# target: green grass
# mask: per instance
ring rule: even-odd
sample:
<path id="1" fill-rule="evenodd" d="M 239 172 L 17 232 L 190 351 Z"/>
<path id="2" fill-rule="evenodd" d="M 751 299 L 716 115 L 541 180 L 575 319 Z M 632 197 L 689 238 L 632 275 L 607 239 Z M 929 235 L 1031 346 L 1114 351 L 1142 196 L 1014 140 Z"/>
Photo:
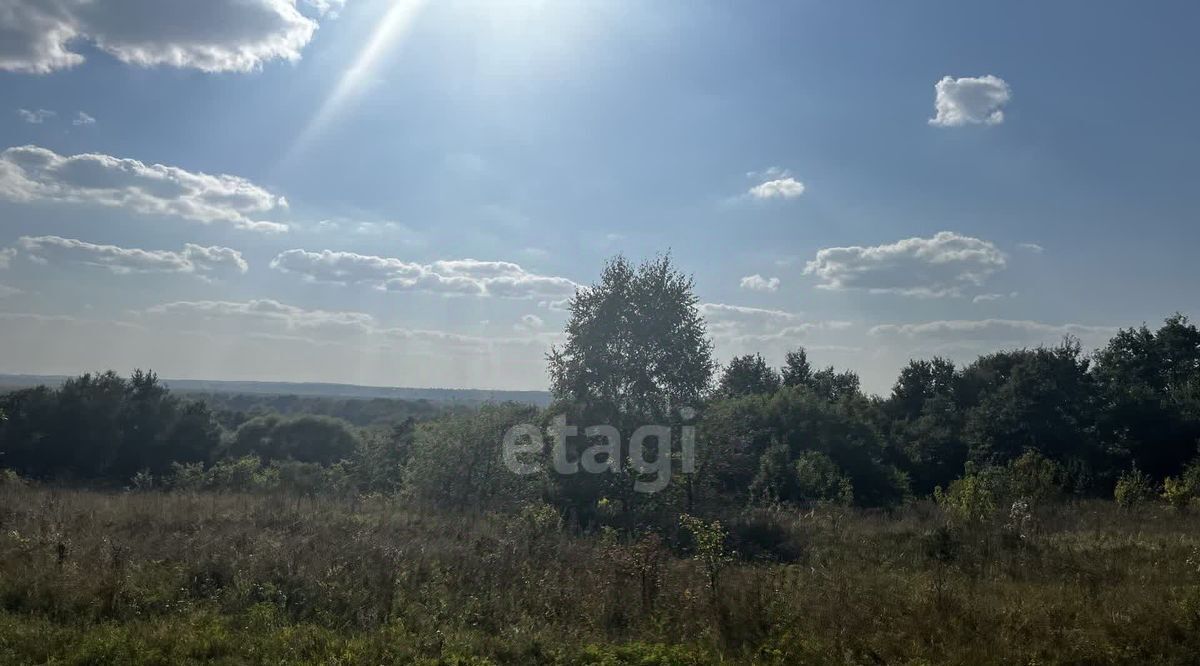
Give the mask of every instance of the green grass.
<path id="1" fill-rule="evenodd" d="M 837 509 L 728 517 L 732 546 L 740 556 L 720 573 L 714 595 L 702 562 L 689 558 L 673 533 L 659 539 L 573 534 L 507 514 L 449 513 L 382 498 L 354 501 L 225 494 L 113 493 L 0 486 L 0 662 L 13 664 L 338 663 L 516 664 L 901 663 L 1193 663 L 1200 652 L 1200 517 L 1154 505 L 1124 511 L 1105 501 L 1043 507 L 1023 539 L 997 524 L 948 532 L 936 507 L 916 504 L 890 515 Z"/>

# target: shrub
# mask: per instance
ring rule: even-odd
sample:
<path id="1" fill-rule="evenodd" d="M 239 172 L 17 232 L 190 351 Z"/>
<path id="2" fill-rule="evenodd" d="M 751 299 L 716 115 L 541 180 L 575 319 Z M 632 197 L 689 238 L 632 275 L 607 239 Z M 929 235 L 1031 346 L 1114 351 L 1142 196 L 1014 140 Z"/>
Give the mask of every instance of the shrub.
<path id="1" fill-rule="evenodd" d="M 702 563 L 707 574 L 710 589 L 715 593 L 720 573 L 733 559 L 733 554 L 729 552 L 725 546 L 727 534 L 719 521 L 706 522 L 702 519 L 684 513 L 680 518 L 681 525 L 691 534 L 694 546 L 693 557 Z"/>
<path id="2" fill-rule="evenodd" d="M 963 477 L 954 481 L 944 491 L 940 486 L 935 489 L 935 500 L 945 513 L 951 524 L 957 527 L 979 526 L 990 520 L 994 515 L 1001 500 L 1001 480 L 996 468 L 988 468 L 980 473 L 969 473 Z"/>
<path id="3" fill-rule="evenodd" d="M 1136 466 L 1122 473 L 1116 484 L 1114 491 L 1114 500 L 1122 507 L 1128 508 L 1143 502 L 1152 500 L 1155 495 L 1153 483 L 1149 475 L 1141 471 Z"/>
<path id="4" fill-rule="evenodd" d="M 529 532 L 535 535 L 556 532 L 562 529 L 563 523 L 562 517 L 554 507 L 544 502 L 530 502 L 521 507 L 519 518 Z"/>
<path id="5" fill-rule="evenodd" d="M 1193 461 L 1179 477 L 1168 477 L 1164 480 L 1162 498 L 1170 505 L 1180 510 L 1186 509 L 1193 499 L 1200 496 L 1200 461 Z"/>
<path id="6" fill-rule="evenodd" d="M 1023 499 L 1033 505 L 1040 504 L 1062 493 L 1062 481 L 1064 474 L 1062 467 L 1037 451 L 1029 450 L 1009 463 L 1006 469 L 1006 492 L 1012 500 Z"/>
<path id="7" fill-rule="evenodd" d="M 795 462 L 796 488 L 800 499 L 805 500 L 827 501 L 835 504 L 848 505 L 854 501 L 853 487 L 850 481 L 827 455 L 814 451 L 804 451 Z"/>
<path id="8" fill-rule="evenodd" d="M 1163 491 L 1161 496 L 1169 505 L 1178 510 L 1185 510 L 1194 496 L 1194 489 L 1189 487 L 1185 479 L 1173 477 L 1166 477 L 1163 482 Z"/>
<path id="9" fill-rule="evenodd" d="M 147 491 L 153 489 L 155 485 L 155 479 L 148 469 L 142 469 L 130 479 L 130 490 L 137 491 Z"/>

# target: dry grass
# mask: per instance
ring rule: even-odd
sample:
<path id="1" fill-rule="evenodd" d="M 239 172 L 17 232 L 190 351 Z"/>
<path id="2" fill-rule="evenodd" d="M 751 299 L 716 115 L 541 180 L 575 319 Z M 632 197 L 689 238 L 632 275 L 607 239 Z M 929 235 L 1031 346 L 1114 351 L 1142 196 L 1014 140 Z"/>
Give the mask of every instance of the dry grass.
<path id="1" fill-rule="evenodd" d="M 612 535 L 572 535 L 519 515 L 433 511 L 391 499 L 341 500 L 227 494 L 111 493 L 3 486 L 0 490 L 0 661 L 7 663 L 511 663 L 680 664 L 703 663 L 1194 663 L 1200 644 L 1200 518 L 1154 506 L 1127 513 L 1103 501 L 1048 508 L 1024 539 L 996 527 L 947 533 L 935 508 L 917 504 L 891 515 L 837 510 L 749 515 L 731 526 L 732 545 L 743 557 L 721 573 L 716 596 L 699 562 L 685 557 L 676 535 L 621 540 Z"/>

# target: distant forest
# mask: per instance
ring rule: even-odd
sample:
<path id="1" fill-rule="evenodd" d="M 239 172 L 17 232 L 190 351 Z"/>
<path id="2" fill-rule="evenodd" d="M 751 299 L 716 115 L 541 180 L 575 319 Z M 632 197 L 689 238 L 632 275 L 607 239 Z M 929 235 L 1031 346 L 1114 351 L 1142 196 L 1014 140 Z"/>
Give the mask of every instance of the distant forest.
<path id="1" fill-rule="evenodd" d="M 909 499 L 968 492 L 973 482 L 1021 479 L 1065 496 L 1200 494 L 1200 467 L 1194 464 L 1200 439 L 1200 332 L 1184 315 L 1169 316 L 1157 330 L 1144 326 L 1122 330 L 1092 355 L 1070 338 L 1056 346 L 995 351 L 961 367 L 943 358 L 910 361 L 886 397 L 864 395 L 854 372 L 812 367 L 803 348 L 790 353 L 781 369 L 756 354 L 717 366 L 691 284 L 665 257 L 636 267 L 619 258 L 609 263 L 600 282 L 573 298 L 565 343 L 548 354 L 553 403 L 545 407 L 508 402 L 469 407 L 400 400 L 172 393 L 150 372 L 86 374 L 56 387 L 24 388 L 0 396 L 0 465 L 25 478 L 114 486 L 271 489 L 288 486 L 308 492 L 375 492 L 407 495 L 449 505 L 514 504 L 545 500 L 579 524 L 651 524 L 684 511 L 717 513 L 757 505 L 848 504 L 867 507 L 893 507 Z M 561 415 L 574 425 L 612 424 L 626 437 L 642 424 L 696 425 L 698 467 L 655 497 L 631 492 L 635 472 L 560 476 L 549 470 L 519 478 L 500 464 L 500 444 L 508 427 L 529 422 L 546 429 Z M 567 454 L 574 459 L 589 442 L 578 436 Z M 695 416 L 684 416 L 681 406 L 695 407 Z"/>

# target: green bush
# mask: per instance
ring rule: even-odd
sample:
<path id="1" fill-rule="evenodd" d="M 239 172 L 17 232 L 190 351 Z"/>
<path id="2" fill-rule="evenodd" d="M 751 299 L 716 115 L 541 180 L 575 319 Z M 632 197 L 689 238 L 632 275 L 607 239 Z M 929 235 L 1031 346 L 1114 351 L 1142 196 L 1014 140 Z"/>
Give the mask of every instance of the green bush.
<path id="1" fill-rule="evenodd" d="M 1063 467 L 1036 451 L 1030 450 L 1010 462 L 1006 468 L 1006 490 L 1012 500 L 1023 499 L 1032 504 L 1037 505 L 1062 494 Z"/>
<path id="2" fill-rule="evenodd" d="M 1195 495 L 1195 489 L 1190 487 L 1184 478 L 1166 477 L 1163 482 L 1163 491 L 1161 497 L 1169 505 L 1178 510 L 1182 510 L 1186 509 Z"/>
<path id="3" fill-rule="evenodd" d="M 850 481 L 827 455 L 814 451 L 804 451 L 794 463 L 797 492 L 801 500 L 823 501 L 841 505 L 850 505 L 854 499 L 853 487 Z"/>
<path id="4" fill-rule="evenodd" d="M 1194 498 L 1200 497 L 1200 461 L 1193 461 L 1179 477 L 1168 477 L 1164 479 L 1162 498 L 1170 505 L 1181 510 L 1186 509 Z"/>
<path id="5" fill-rule="evenodd" d="M 995 468 L 990 468 L 980 473 L 971 473 L 950 483 L 947 489 L 936 487 L 934 495 L 937 503 L 945 513 L 951 524 L 957 527 L 965 527 L 980 526 L 993 518 L 999 506 L 1002 488 L 999 475 L 995 473 Z"/>
<path id="6" fill-rule="evenodd" d="M 1116 484 L 1114 491 L 1114 499 L 1120 506 L 1128 508 L 1147 501 L 1151 501 L 1156 495 L 1153 481 L 1148 475 L 1135 467 L 1122 473 Z"/>

